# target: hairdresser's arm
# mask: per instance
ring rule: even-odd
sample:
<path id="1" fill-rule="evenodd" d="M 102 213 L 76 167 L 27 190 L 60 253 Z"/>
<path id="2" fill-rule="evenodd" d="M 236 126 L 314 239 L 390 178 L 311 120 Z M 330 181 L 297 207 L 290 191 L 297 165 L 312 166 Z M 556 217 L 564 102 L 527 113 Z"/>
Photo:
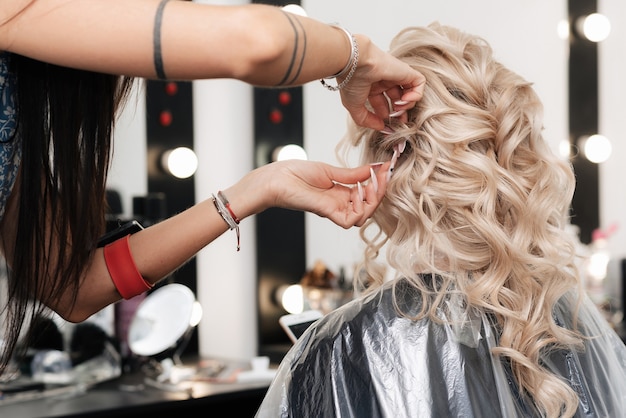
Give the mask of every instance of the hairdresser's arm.
<path id="1" fill-rule="evenodd" d="M 384 196 L 387 182 L 386 173 L 390 163 L 374 168 L 366 166 L 353 169 L 345 169 L 310 161 L 292 160 L 269 164 L 252 171 L 235 184 L 224 191 L 236 215 L 244 222 L 246 218 L 270 207 L 279 207 L 312 212 L 326 218 L 345 228 L 362 225 L 372 214 Z M 227 225 L 218 213 L 211 199 L 201 202 L 181 213 L 132 235 L 130 239 L 131 251 L 139 271 L 148 282 L 155 283 L 172 273 L 227 230 Z M 68 300 L 63 300 L 50 307 L 70 321 L 81 321 L 106 306 L 120 299 L 107 270 L 102 249 L 98 249 L 85 273 L 76 304 L 71 312 L 67 311 L 71 305 Z M 347 187 L 334 182 L 345 184 L 362 183 L 361 196 L 357 187 Z M 242 237 L 242 246 L 252 237 Z M 233 251 L 236 251 L 234 241 L 233 236 Z"/>
<path id="2" fill-rule="evenodd" d="M 165 4 L 160 25 L 154 21 L 161 0 L 0 0 L 0 50 L 6 50 L 58 65 L 115 74 L 155 78 L 155 28 L 160 30 L 160 47 L 164 74 L 171 79 L 233 78 L 261 86 L 297 85 L 335 74 L 344 68 L 350 57 L 350 42 L 343 31 L 313 19 L 286 13 L 277 7 L 257 4 L 237 6 L 217 6 L 177 0 L 171 0 Z M 379 129 L 384 128 L 382 119 L 388 116 L 388 107 L 380 99 L 385 91 L 394 101 L 402 99 L 409 103 L 396 106 L 396 110 L 411 108 L 422 96 L 424 79 L 421 74 L 373 45 L 367 37 L 358 34 L 359 65 L 352 79 L 341 93 L 343 102 L 357 123 Z M 366 110 L 365 103 L 371 96 L 378 118 Z"/>

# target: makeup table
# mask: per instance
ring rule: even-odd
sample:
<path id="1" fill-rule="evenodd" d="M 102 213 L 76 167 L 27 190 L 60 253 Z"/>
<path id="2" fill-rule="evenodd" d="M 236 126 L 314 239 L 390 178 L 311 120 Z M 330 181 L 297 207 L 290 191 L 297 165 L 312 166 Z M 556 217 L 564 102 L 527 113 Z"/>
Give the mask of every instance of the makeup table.
<path id="1" fill-rule="evenodd" d="M 151 383 L 142 372 L 125 373 L 118 378 L 96 384 L 88 389 L 74 388 L 52 392 L 48 395 L 33 396 L 30 400 L 27 393 L 24 400 L 4 402 L 0 399 L 0 416 L 16 418 L 73 417 L 79 418 L 114 417 L 118 418 L 131 417 L 214 417 L 233 416 L 245 418 L 254 416 L 269 386 L 269 380 L 244 382 L 230 381 L 226 378 L 213 381 L 186 381 L 178 385 L 162 385 Z M 226 366 L 232 370 L 240 370 L 243 363 L 231 362 Z M 220 376 L 226 376 L 230 374 L 226 369 L 226 374 L 220 372 Z"/>

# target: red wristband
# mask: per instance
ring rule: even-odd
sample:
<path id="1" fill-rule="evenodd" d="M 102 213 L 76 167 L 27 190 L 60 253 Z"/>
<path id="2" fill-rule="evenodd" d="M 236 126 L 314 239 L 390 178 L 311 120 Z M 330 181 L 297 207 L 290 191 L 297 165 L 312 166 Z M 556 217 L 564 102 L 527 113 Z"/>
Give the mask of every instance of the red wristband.
<path id="1" fill-rule="evenodd" d="M 104 247 L 104 255 L 107 268 L 114 284 L 119 294 L 125 299 L 129 299 L 151 289 L 152 285 L 146 281 L 141 275 L 136 266 L 130 250 L 129 243 L 130 234 Z"/>

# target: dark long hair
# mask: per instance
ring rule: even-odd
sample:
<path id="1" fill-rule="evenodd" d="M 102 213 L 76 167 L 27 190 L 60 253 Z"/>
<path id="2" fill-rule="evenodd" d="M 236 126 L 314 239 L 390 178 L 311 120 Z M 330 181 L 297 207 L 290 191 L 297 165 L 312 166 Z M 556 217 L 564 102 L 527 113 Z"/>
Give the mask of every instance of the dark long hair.
<path id="1" fill-rule="evenodd" d="M 128 95 L 132 84 L 131 78 L 65 68 L 13 54 L 8 67 L 17 75 L 18 134 L 22 141 L 22 157 L 19 180 L 19 211 L 14 253 L 9 274 L 7 319 L 5 341 L 0 370 L 4 369 L 16 347 L 25 318 L 33 318 L 42 313 L 47 304 L 58 302 L 68 289 L 72 292 L 71 305 L 75 303 L 83 271 L 93 254 L 97 238 L 104 232 L 106 204 L 105 195 L 106 181 L 112 149 L 112 132 L 118 108 Z"/>

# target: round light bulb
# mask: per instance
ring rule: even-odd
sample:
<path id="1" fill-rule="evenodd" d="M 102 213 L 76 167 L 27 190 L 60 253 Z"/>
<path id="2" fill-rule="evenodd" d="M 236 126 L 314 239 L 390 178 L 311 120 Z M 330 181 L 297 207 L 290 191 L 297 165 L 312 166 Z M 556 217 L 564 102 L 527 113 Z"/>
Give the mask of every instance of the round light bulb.
<path id="1" fill-rule="evenodd" d="M 569 139 L 565 139 L 559 142 L 558 150 L 559 154 L 562 158 L 567 159 L 571 158 L 571 145 Z"/>
<path id="2" fill-rule="evenodd" d="M 292 313 L 299 313 L 303 312 L 304 307 L 304 303 L 303 292 L 302 286 L 298 285 L 291 285 L 281 289 L 280 302 L 282 306 L 287 312 Z"/>
<path id="3" fill-rule="evenodd" d="M 165 152 L 162 157 L 162 166 L 166 171 L 175 177 L 183 179 L 191 177 L 196 172 L 198 165 L 198 159 L 194 151 L 186 147 L 179 147 Z"/>
<path id="4" fill-rule="evenodd" d="M 576 25 L 578 32 L 590 41 L 595 42 L 600 42 L 606 39 L 610 35 L 611 25 L 609 19 L 604 15 L 597 13 L 593 13 L 580 18 L 576 21 Z"/>
<path id="5" fill-rule="evenodd" d="M 594 163 L 601 163 L 607 161 L 612 152 L 612 147 L 609 139 L 602 135 L 595 134 L 584 138 L 579 141 L 579 146 L 581 147 L 585 157 L 590 161 Z"/>
<path id="6" fill-rule="evenodd" d="M 565 40 L 570 36 L 570 27 L 569 22 L 565 19 L 563 19 L 557 23 L 557 35 L 560 39 Z"/>
<path id="7" fill-rule="evenodd" d="M 273 161 L 279 161 L 293 159 L 307 160 L 307 154 L 305 150 L 301 146 L 292 144 L 277 147 L 273 152 Z"/>

